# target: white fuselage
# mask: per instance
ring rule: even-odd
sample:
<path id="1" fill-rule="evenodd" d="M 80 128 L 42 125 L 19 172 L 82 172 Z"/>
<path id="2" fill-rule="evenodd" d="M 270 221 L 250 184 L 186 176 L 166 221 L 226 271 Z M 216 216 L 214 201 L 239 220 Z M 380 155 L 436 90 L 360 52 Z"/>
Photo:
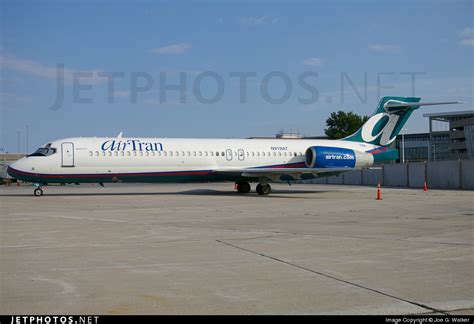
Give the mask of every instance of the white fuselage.
<path id="1" fill-rule="evenodd" d="M 239 169 L 265 167 L 304 167 L 305 157 L 305 151 L 311 146 L 327 146 L 345 148 L 363 152 L 376 148 L 376 146 L 364 143 L 336 140 L 266 139 L 194 139 L 140 138 L 68 138 L 51 142 L 49 148 L 56 148 L 56 153 L 46 156 L 34 156 L 23 158 L 12 165 L 12 170 L 18 172 L 15 177 L 20 178 L 20 173 L 33 178 L 24 180 L 51 182 L 65 182 L 63 178 L 68 176 L 79 175 L 84 182 L 96 182 L 95 176 L 105 177 L 116 175 L 127 175 L 165 172 L 180 174 L 184 172 L 203 172 L 221 169 Z M 46 175 L 47 180 L 41 180 Z"/>

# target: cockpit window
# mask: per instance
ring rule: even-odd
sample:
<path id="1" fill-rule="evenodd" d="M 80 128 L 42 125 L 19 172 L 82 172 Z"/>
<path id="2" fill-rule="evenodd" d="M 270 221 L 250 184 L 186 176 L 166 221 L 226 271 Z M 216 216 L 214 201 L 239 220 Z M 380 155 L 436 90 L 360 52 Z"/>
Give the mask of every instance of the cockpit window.
<path id="1" fill-rule="evenodd" d="M 56 148 L 52 148 L 47 146 L 48 147 L 40 148 L 35 152 L 29 155 L 28 156 L 28 157 L 35 156 L 48 156 L 56 153 Z"/>

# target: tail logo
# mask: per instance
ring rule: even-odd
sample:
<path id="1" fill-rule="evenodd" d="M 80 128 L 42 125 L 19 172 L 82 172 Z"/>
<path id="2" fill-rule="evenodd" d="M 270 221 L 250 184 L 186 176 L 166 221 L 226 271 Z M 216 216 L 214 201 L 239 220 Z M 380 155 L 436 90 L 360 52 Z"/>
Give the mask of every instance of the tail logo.
<path id="1" fill-rule="evenodd" d="M 391 137 L 396 126 L 400 116 L 396 114 L 379 113 L 372 116 L 362 127 L 361 131 L 361 135 L 362 139 L 366 142 L 371 143 L 375 141 L 380 138 L 379 144 L 384 146 L 390 144 L 396 139 L 396 135 Z M 384 117 L 389 119 L 386 123 L 377 134 L 373 135 L 374 129 Z"/>

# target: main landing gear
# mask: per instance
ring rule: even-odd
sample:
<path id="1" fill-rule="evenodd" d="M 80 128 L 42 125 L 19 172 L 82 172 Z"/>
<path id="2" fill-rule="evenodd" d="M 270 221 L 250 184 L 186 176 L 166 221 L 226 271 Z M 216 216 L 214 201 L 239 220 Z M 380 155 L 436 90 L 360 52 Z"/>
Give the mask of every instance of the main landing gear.
<path id="1" fill-rule="evenodd" d="M 269 184 L 265 183 L 259 183 L 256 187 L 256 192 L 260 195 L 267 195 L 271 193 L 271 187 Z M 248 193 L 251 191 L 251 187 L 249 183 L 247 182 L 236 182 L 236 186 L 235 186 L 239 194 L 240 193 Z"/>
<path id="2" fill-rule="evenodd" d="M 236 184 L 236 188 L 239 194 L 240 193 L 249 193 L 251 189 L 251 187 L 249 183 L 247 182 L 237 182 Z"/>
<path id="3" fill-rule="evenodd" d="M 271 186 L 269 184 L 265 183 L 261 183 L 257 185 L 256 190 L 259 195 L 267 195 L 271 193 Z"/>
<path id="4" fill-rule="evenodd" d="M 40 188 L 44 185 L 42 184 L 36 184 L 35 182 L 34 187 L 35 185 L 36 189 L 34 189 L 34 196 L 39 197 L 43 195 L 43 190 Z"/>

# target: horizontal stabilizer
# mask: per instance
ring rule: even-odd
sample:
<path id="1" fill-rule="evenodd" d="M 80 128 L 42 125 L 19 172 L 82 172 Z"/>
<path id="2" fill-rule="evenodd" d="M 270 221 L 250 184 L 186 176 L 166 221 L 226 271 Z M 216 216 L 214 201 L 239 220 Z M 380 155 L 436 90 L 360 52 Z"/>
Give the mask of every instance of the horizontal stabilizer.
<path id="1" fill-rule="evenodd" d="M 407 108 L 410 108 L 422 106 L 442 105 L 453 104 L 462 104 L 462 102 L 456 102 L 458 101 L 450 102 L 431 102 L 425 103 L 413 102 L 409 102 L 411 103 L 397 101 L 393 100 L 390 100 L 386 102 L 384 106 L 385 110 L 389 113 L 398 111 L 403 110 Z"/>

